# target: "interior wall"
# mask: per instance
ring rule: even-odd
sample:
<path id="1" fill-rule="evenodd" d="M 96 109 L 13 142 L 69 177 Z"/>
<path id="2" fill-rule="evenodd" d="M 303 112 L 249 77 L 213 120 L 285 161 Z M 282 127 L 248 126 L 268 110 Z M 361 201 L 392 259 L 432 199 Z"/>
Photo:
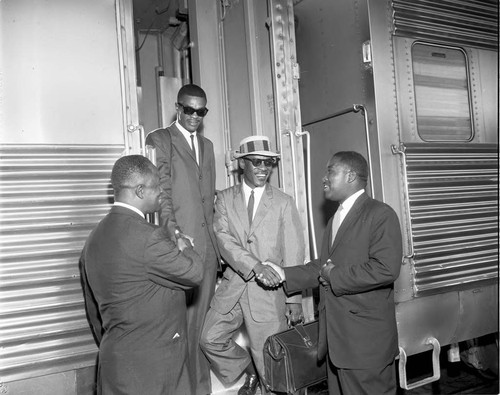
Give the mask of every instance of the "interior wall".
<path id="1" fill-rule="evenodd" d="M 173 36 L 176 30 L 173 28 L 165 30 L 149 32 L 141 31 L 137 33 L 137 39 L 140 49 L 138 52 L 140 91 L 140 100 L 139 107 L 140 121 L 144 128 L 146 134 L 162 126 L 161 124 L 160 93 L 158 85 L 158 74 L 161 73 L 165 79 L 174 80 L 175 83 L 166 85 L 167 87 L 163 92 L 164 95 L 162 99 L 163 118 L 166 118 L 164 124 L 168 125 L 175 120 L 175 104 L 178 88 L 182 85 L 181 58 L 180 52 L 174 45 L 172 41 Z"/>
<path id="2" fill-rule="evenodd" d="M 371 76 L 363 66 L 362 57 L 362 43 L 369 39 L 366 4 L 344 0 L 318 0 L 314 2 L 300 2 L 294 8 L 296 19 L 297 56 L 300 67 L 300 78 L 299 83 L 302 123 L 306 124 L 325 117 L 350 107 L 354 104 L 366 104 L 372 95 Z M 357 151 L 367 157 L 367 149 L 363 114 L 359 113 L 350 113 L 305 127 L 311 134 L 311 183 L 313 212 L 318 248 L 320 248 L 325 227 L 329 218 L 336 211 L 337 204 L 324 199 L 322 181 L 328 160 L 337 151 L 352 150 Z"/>

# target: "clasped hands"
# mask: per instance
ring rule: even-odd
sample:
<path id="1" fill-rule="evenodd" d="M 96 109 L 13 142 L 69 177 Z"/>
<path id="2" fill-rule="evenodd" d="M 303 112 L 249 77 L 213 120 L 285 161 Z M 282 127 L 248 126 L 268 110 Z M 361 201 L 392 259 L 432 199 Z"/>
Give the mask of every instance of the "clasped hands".
<path id="1" fill-rule="evenodd" d="M 323 266 L 322 266 L 320 270 L 318 279 L 321 285 L 325 287 L 330 285 L 330 273 L 334 266 L 333 262 L 329 258 Z"/>
<path id="2" fill-rule="evenodd" d="M 253 269 L 257 281 L 267 287 L 274 288 L 278 287 L 285 279 L 284 271 L 281 267 L 273 263 L 268 261 L 264 261 L 264 262 L 256 264 Z"/>

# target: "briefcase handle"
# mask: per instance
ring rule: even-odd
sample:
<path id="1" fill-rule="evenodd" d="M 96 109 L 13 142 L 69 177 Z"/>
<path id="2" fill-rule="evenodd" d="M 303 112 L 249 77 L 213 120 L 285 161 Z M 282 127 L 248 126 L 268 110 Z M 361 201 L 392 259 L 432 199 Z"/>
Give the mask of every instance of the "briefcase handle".
<path id="1" fill-rule="evenodd" d="M 313 346 L 313 342 L 311 340 L 309 336 L 305 330 L 303 324 L 296 324 L 293 328 L 296 330 L 301 337 L 305 345 L 305 346 L 309 348 Z"/>

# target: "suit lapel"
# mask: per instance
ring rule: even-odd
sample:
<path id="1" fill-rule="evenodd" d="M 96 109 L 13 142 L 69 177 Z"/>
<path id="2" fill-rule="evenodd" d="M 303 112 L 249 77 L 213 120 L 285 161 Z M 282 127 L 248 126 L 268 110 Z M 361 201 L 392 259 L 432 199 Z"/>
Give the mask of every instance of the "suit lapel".
<path id="1" fill-rule="evenodd" d="M 349 228 L 356 218 L 358 218 L 361 212 L 362 207 L 364 203 L 369 197 L 364 193 L 358 197 L 346 216 L 343 221 L 338 231 L 335 239 L 329 250 L 329 256 L 331 256 L 338 245 L 343 236 Z M 329 232 L 331 236 L 331 223 Z M 331 245 L 331 237 L 329 239 Z"/>
<path id="2" fill-rule="evenodd" d="M 235 189 L 235 193 L 234 206 L 237 216 L 236 216 L 239 220 L 242 229 L 248 229 L 249 227 L 248 217 L 244 194 L 243 191 L 242 184 L 238 184 Z"/>
<path id="3" fill-rule="evenodd" d="M 185 151 L 184 154 L 190 157 L 194 162 L 197 166 L 199 171 L 199 167 L 194 154 L 192 150 L 190 145 L 182 133 L 177 127 L 174 122 L 171 126 L 171 130 L 172 140 L 176 147 L 177 147 L 181 150 Z M 199 145 L 200 157 L 200 164 L 201 162 L 202 155 L 201 154 L 202 150 L 202 146 L 200 144 L 200 140 L 196 134 Z"/>
<path id="4" fill-rule="evenodd" d="M 250 234 L 257 228 L 264 218 L 268 212 L 272 204 L 273 195 L 272 190 L 269 184 L 266 184 L 264 192 L 261 198 L 255 214 L 254 218 L 250 227 Z"/>

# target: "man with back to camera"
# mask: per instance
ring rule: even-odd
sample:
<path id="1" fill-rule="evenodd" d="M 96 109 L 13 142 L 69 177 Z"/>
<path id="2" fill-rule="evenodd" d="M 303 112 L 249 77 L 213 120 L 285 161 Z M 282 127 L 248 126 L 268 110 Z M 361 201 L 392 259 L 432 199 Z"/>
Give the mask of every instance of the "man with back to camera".
<path id="1" fill-rule="evenodd" d="M 206 107 L 207 99 L 204 90 L 196 85 L 191 84 L 181 87 L 177 95 L 176 112 L 177 120 L 165 129 L 158 129 L 148 134 L 146 144 L 155 147 L 157 164 L 160 174 L 160 182 L 166 196 L 162 202 L 160 216 L 161 224 L 166 224 L 172 231 L 176 226 L 193 238 L 194 249 L 202 258 L 204 273 L 201 285 L 189 293 L 187 298 L 188 312 L 188 337 L 189 369 L 194 390 L 193 394 L 206 395 L 211 393 L 211 386 L 209 365 L 199 346 L 199 340 L 205 316 L 215 289 L 217 271 L 219 267 L 219 254 L 213 228 L 215 189 L 215 162 L 213 145 L 211 141 L 198 133 L 201 124 L 208 111 Z"/>
<path id="2" fill-rule="evenodd" d="M 291 292 L 320 285 L 318 358 L 329 356 L 328 383 L 329 393 L 337 395 L 370 395 L 397 394 L 395 358 L 398 354 L 398 340 L 396 322 L 393 284 L 399 275 L 402 259 L 402 237 L 398 218 L 392 207 L 371 198 L 365 192 L 368 176 L 368 165 L 362 155 L 351 151 L 337 152 L 328 162 L 326 174 L 322 180 L 326 199 L 339 202 L 339 208 L 328 224 L 325 232 L 320 259 L 299 267 L 287 268 L 273 266 L 283 279 L 286 291 Z"/>
<path id="3" fill-rule="evenodd" d="M 227 264 L 222 280 L 216 291 L 207 314 L 201 338 L 201 345 L 218 377 L 226 384 L 233 382 L 245 371 L 246 375 L 245 383 L 238 391 L 238 395 L 252 395 L 256 393 L 260 378 L 261 393 L 266 394 L 263 355 L 264 343 L 268 336 L 287 328 L 287 323 L 295 324 L 303 319 L 300 294 L 287 298 L 282 288 L 272 289 L 256 282 L 256 277 L 274 277 L 279 283 L 279 277 L 265 262 L 286 266 L 303 265 L 305 250 L 302 224 L 293 198 L 267 183 L 279 155 L 270 149 L 269 139 L 264 136 L 251 136 L 241 141 L 239 153 L 234 155 L 243 171 L 243 182 L 219 192 L 217 197 L 214 227 L 222 256 Z M 235 332 L 243 325 L 247 330 L 250 353 L 235 342 Z"/>
<path id="4" fill-rule="evenodd" d="M 86 306 L 90 323 L 99 346 L 98 378 L 97 387 L 98 394 L 162 394 L 189 395 L 193 394 L 187 367 L 187 340 L 185 292 L 201 283 L 203 270 L 200 258 L 193 249 L 190 241 L 181 234 L 177 236 L 177 246 L 168 230 L 146 222 L 144 215 L 159 210 L 161 195 L 160 180 L 158 170 L 148 159 L 140 155 L 132 155 L 119 158 L 113 166 L 111 177 L 115 198 L 115 202 L 107 216 L 98 224 L 87 240 L 81 256 L 81 268 Z"/>

